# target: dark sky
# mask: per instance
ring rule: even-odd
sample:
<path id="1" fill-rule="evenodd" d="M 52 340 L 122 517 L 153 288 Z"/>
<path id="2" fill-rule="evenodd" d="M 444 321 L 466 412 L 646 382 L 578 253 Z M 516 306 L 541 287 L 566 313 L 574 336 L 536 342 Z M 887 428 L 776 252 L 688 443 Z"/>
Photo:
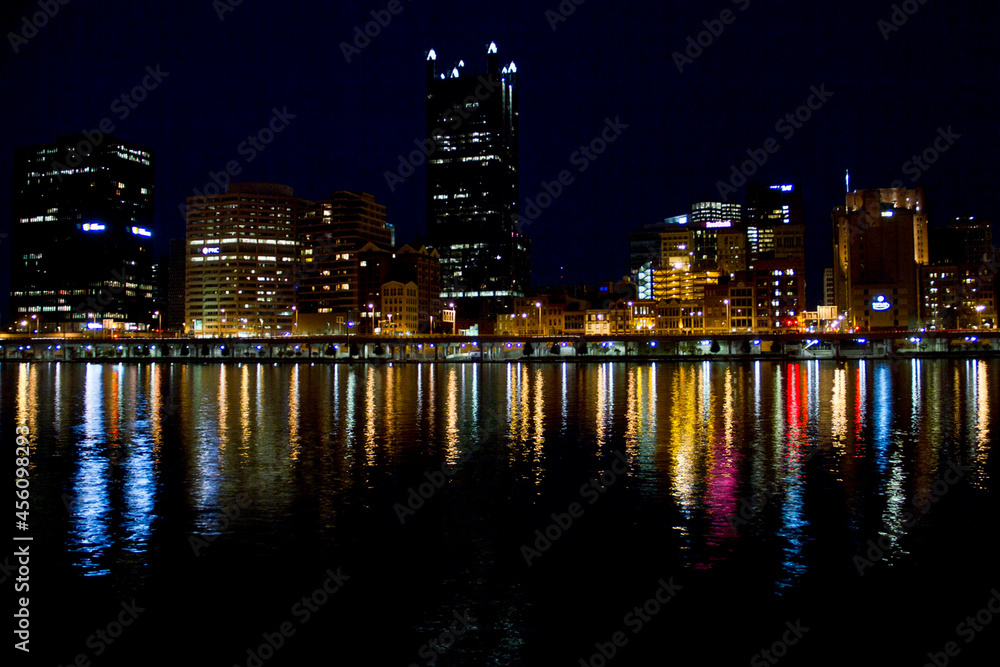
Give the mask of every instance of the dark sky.
<path id="1" fill-rule="evenodd" d="M 156 226 L 159 242 L 184 234 L 178 204 L 233 159 L 243 168 L 237 179 L 290 184 L 301 197 L 319 199 L 338 189 L 372 192 L 386 207 L 401 243 L 424 231 L 423 168 L 391 192 L 384 177 L 424 134 L 424 53 L 434 47 L 443 66 L 462 60 L 482 72 L 488 43 L 496 41 L 503 61 L 516 60 L 520 78 L 521 196 L 533 197 L 564 168 L 574 171 L 574 183 L 525 231 L 533 238 L 533 276 L 536 284 L 613 280 L 627 271 L 628 231 L 688 210 L 693 201 L 718 198 L 717 182 L 730 178 L 731 167 L 773 137 L 780 146 L 754 178 L 800 184 L 805 193 L 811 302 L 819 295 L 822 267 L 829 265 L 829 210 L 843 201 L 845 167 L 851 170 L 853 188 L 889 186 L 895 180 L 926 187 L 932 226 L 958 214 L 995 218 L 998 201 L 998 13 L 996 4 L 910 0 L 918 11 L 885 39 L 878 22 L 891 16 L 893 3 L 719 0 L 676 3 L 584 1 L 553 29 L 545 10 L 559 11 L 560 2 L 401 1 L 401 10 L 348 64 L 339 45 L 390 3 L 379 0 L 332 3 L 244 0 L 220 21 L 217 2 L 73 2 L 64 6 L 15 55 L 8 36 L 1 47 L 5 136 L 0 149 L 0 182 L 10 183 L 13 146 L 47 142 L 112 119 L 117 137 L 150 147 L 156 151 Z M 570 160 L 574 150 L 598 136 L 608 117 L 629 127 L 581 174 Z M 727 8 L 734 20 L 680 73 L 672 57 Z M 296 116 L 251 163 L 238 149 L 242 141 L 268 124 L 276 107 Z M 832 95 L 792 137 L 774 125 L 823 85 Z M 142 82 L 148 65 L 170 74 L 123 120 L 115 99 Z M 934 165 L 919 174 L 903 163 L 932 145 L 941 127 L 960 135 Z M 21 15 L 38 11 L 36 3 L 12 2 L 5 10 L 4 34 L 22 29 Z M 0 233 L 10 232 L 10 187 L 0 188 Z M 4 269 L 0 290 L 6 298 L 9 242 L 2 240 Z"/>

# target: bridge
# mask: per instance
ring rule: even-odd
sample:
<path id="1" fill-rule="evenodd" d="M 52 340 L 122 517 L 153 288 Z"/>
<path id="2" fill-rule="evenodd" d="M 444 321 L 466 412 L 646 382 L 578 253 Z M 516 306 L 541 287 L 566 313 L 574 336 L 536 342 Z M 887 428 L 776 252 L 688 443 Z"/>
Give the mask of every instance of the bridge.
<path id="1" fill-rule="evenodd" d="M 550 360 L 574 357 L 581 360 L 620 359 L 721 358 L 765 359 L 769 358 L 832 359 L 939 356 L 1000 356 L 1000 329 L 973 330 L 901 331 L 854 333 L 719 333 L 688 335 L 665 334 L 561 335 L 524 336 L 494 335 L 475 336 L 426 334 L 412 336 L 360 335 L 331 335 L 271 337 L 193 337 L 159 333 L 113 336 L 86 334 L 0 334 L 0 361 L 104 361 L 108 360 L 239 361 L 261 360 L 286 361 L 502 361 L 523 359 Z"/>

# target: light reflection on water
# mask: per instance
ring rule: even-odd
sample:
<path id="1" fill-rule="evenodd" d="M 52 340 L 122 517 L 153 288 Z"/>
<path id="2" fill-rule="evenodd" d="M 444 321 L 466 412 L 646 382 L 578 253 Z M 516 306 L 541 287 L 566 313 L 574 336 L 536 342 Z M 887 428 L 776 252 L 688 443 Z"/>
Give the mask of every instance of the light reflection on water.
<path id="1" fill-rule="evenodd" d="M 547 486 L 566 481 L 558 463 L 572 455 L 594 473 L 605 468 L 609 453 L 624 451 L 630 463 L 629 487 L 641 503 L 669 503 L 672 511 L 658 514 L 659 530 L 675 531 L 680 547 L 679 561 L 693 569 L 710 569 L 728 558 L 737 542 L 752 540 L 774 543 L 779 554 L 772 583 L 776 590 L 792 589 L 810 567 L 807 545 L 832 538 L 817 533 L 807 497 L 845 504 L 851 538 L 863 544 L 869 535 L 886 535 L 892 559 L 907 558 L 905 512 L 916 494 L 929 490 L 949 460 L 973 465 L 971 481 L 980 492 L 990 488 L 987 466 L 996 427 L 998 362 L 917 360 L 897 362 L 567 364 L 319 366 L 278 365 L 7 365 L 0 390 L 13 392 L 14 419 L 37 433 L 40 453 L 69 457 L 71 477 L 47 480 L 57 498 L 65 488 L 71 502 L 66 533 L 54 536 L 68 545 L 75 566 L 88 575 L 104 575 L 141 561 L 165 512 L 163 455 L 170 442 L 180 449 L 191 533 L 213 535 L 230 531 L 220 519 L 241 492 L 255 491 L 255 538 L 261 544 L 281 543 L 295 497 L 309 497 L 331 532 L 350 493 L 361 501 L 400 466 L 433 460 L 458 464 L 468 445 L 498 436 L 506 456 L 496 463 L 510 472 L 518 491 L 541 499 Z M 730 527 L 745 500 L 753 500 L 752 518 L 739 532 Z"/>

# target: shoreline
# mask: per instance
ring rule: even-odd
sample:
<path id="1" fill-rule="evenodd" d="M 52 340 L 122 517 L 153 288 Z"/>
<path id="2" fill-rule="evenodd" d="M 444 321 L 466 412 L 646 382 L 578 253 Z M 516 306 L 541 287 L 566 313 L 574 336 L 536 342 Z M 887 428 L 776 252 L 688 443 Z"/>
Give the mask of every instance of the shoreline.
<path id="1" fill-rule="evenodd" d="M 744 355 L 709 354 L 703 355 L 629 355 L 599 356 L 579 355 L 524 357 L 501 359 L 356 359 L 317 357 L 271 358 L 239 357 L 140 357 L 61 359 L 0 359 L 0 364 L 18 364 L 22 363 L 43 364 L 118 364 L 122 363 L 137 364 L 277 364 L 379 365 L 402 364 L 481 364 L 534 363 L 548 364 L 571 363 L 647 363 L 664 362 L 679 363 L 702 362 L 747 362 L 770 361 L 791 362 L 814 361 L 834 361 L 839 362 L 863 360 L 889 361 L 937 359 L 983 360 L 1000 359 L 1000 352 L 990 351 L 951 352 L 933 352 L 898 354 L 819 356 L 809 356 L 772 354 Z"/>

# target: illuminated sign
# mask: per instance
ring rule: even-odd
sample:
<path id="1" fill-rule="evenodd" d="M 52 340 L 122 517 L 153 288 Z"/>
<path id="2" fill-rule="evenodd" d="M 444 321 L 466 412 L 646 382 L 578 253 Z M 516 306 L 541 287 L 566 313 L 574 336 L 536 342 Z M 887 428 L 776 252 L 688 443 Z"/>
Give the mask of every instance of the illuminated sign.
<path id="1" fill-rule="evenodd" d="M 98 223 L 84 223 L 82 226 L 83 231 L 87 232 L 92 231 L 104 231 L 106 228 L 104 224 Z"/>
<path id="2" fill-rule="evenodd" d="M 717 221 L 707 222 L 705 226 L 707 228 L 727 228 L 732 227 L 732 221 Z"/>
<path id="3" fill-rule="evenodd" d="M 143 228 L 134 226 L 129 229 L 133 234 L 146 237 L 151 237 L 153 233 Z"/>
<path id="4" fill-rule="evenodd" d="M 872 309 L 878 311 L 884 311 L 890 309 L 892 306 L 891 302 L 887 301 L 885 296 L 879 295 L 871 305 Z"/>
<path id="5" fill-rule="evenodd" d="M 104 327 L 100 324 L 95 322 L 91 322 L 87 324 L 87 329 L 92 330 L 99 330 L 103 328 Z"/>
<path id="6" fill-rule="evenodd" d="M 881 212 L 881 216 L 885 218 L 893 217 L 894 215 L 894 211 L 888 210 L 887 211 L 883 211 Z"/>
<path id="7" fill-rule="evenodd" d="M 771 185 L 770 188 L 772 190 L 779 190 L 782 192 L 789 192 L 793 191 L 794 187 L 793 185 Z"/>
<path id="8" fill-rule="evenodd" d="M 202 255 L 213 254 L 219 254 L 221 248 L 217 247 L 206 247 L 202 249 Z"/>

